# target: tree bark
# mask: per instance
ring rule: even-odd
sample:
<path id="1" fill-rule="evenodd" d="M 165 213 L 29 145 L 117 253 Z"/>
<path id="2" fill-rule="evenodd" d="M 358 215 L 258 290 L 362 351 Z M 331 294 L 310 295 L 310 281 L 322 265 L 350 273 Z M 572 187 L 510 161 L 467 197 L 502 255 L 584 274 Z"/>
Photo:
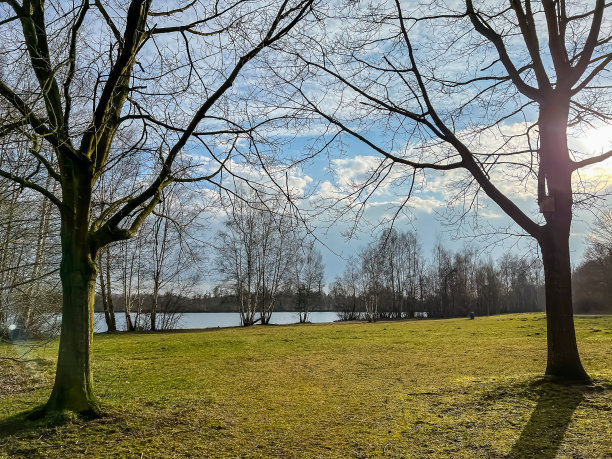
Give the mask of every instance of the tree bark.
<path id="1" fill-rule="evenodd" d="M 156 317 L 157 313 L 159 297 L 159 279 L 157 278 L 155 279 L 154 288 L 150 316 L 150 331 L 157 331 Z"/>
<path id="2" fill-rule="evenodd" d="M 73 411 L 82 415 L 97 416 L 100 412 L 98 404 L 94 396 L 91 360 L 93 333 L 94 301 L 97 267 L 95 261 L 95 253 L 92 254 L 88 238 L 79 228 L 70 228 L 63 221 L 62 228 L 62 257 L 60 273 L 63 296 L 61 333 L 55 382 L 50 398 L 45 407 L 45 411 Z"/>
<path id="3" fill-rule="evenodd" d="M 91 170 L 87 162 L 71 161 L 64 159 L 63 168 L 61 223 L 60 233 L 62 254 L 60 266 L 60 276 L 62 288 L 62 322 L 56 373 L 54 385 L 51 395 L 44 409 L 45 412 L 70 411 L 93 418 L 101 413 L 93 392 L 92 357 L 95 288 L 97 273 L 97 258 L 99 247 L 90 234 L 89 229 L 91 206 L 91 187 L 92 179 Z"/>
<path id="4" fill-rule="evenodd" d="M 589 377 L 582 365 L 577 347 L 573 317 L 570 256 L 568 236 L 550 231 L 541 245 L 544 266 L 546 303 L 548 354 L 547 359 L 546 375 L 559 380 L 582 382 L 590 382 Z"/>
<path id="5" fill-rule="evenodd" d="M 106 250 L 106 284 L 107 302 L 109 313 L 110 322 L 109 327 L 109 331 L 117 331 L 116 323 L 116 319 L 113 300 L 112 298 L 111 275 L 111 258 L 110 249 L 107 245 Z"/>
<path id="6" fill-rule="evenodd" d="M 122 274 L 123 288 L 123 296 L 124 312 L 126 324 L 126 329 L 129 333 L 135 331 L 135 327 L 131 315 L 132 298 L 131 287 L 135 260 L 134 259 L 135 255 L 132 255 L 130 260 L 127 247 L 124 242 L 122 246 L 125 254 L 124 265 L 124 269 Z"/>
<path id="7" fill-rule="evenodd" d="M 541 104 L 538 123 L 540 132 L 540 174 L 546 181 L 540 184 L 538 200 L 546 222 L 537 238 L 542 252 L 545 280 L 548 353 L 546 375 L 559 380 L 585 382 L 590 380 L 581 363 L 577 347 L 573 316 L 569 238 L 572 219 L 573 194 L 571 181 L 572 166 L 567 143 L 567 123 L 569 111 L 569 95 L 561 91 L 555 91 Z"/>
<path id="8" fill-rule="evenodd" d="M 106 254 L 106 264 L 104 263 L 104 259 L 102 255 L 100 255 L 99 269 L 100 273 L 100 285 L 101 299 L 103 304 L 103 308 L 105 316 L 105 321 L 107 325 L 107 332 L 116 332 L 116 322 L 114 312 L 114 306 L 112 302 L 112 290 L 110 284 L 110 255 L 107 247 Z M 105 270 L 107 276 L 105 280 Z"/>

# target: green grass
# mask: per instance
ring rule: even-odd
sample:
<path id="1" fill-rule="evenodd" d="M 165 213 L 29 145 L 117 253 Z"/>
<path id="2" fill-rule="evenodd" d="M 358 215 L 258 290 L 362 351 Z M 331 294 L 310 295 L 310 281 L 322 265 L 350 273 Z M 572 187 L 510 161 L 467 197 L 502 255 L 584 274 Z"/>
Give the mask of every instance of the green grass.
<path id="1" fill-rule="evenodd" d="M 596 383 L 590 387 L 567 387 L 541 382 L 546 357 L 545 318 L 540 313 L 487 318 L 420 321 L 258 327 L 191 332 L 96 335 L 94 353 L 94 372 L 97 394 L 106 416 L 92 421 L 68 418 L 59 423 L 26 421 L 23 414 L 46 401 L 52 382 L 57 342 L 36 350 L 25 365 L 0 359 L 0 456 L 31 457 L 526 457 L 548 458 L 559 457 L 612 458 L 612 316 L 576 318 L 577 334 L 584 365 Z M 16 355 L 20 351 L 13 346 L 0 345 L 0 355 Z"/>

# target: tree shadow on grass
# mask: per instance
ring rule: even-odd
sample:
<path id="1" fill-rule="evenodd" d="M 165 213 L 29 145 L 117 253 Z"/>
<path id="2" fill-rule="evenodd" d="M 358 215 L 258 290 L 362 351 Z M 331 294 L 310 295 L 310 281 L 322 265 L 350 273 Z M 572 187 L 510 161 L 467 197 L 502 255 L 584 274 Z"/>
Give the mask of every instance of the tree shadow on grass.
<path id="1" fill-rule="evenodd" d="M 539 388 L 540 396 L 528 422 L 508 456 L 510 458 L 525 458 L 554 459 L 562 445 L 563 439 L 574 412 L 584 399 L 585 392 L 588 390 L 587 386 L 568 386 L 545 382 Z"/>
<path id="2" fill-rule="evenodd" d="M 39 430 L 47 424 L 40 419 L 36 420 L 29 419 L 33 410 L 29 410 L 6 418 L 0 418 L 0 442 L 14 435 L 25 436 Z"/>
<path id="3" fill-rule="evenodd" d="M 38 407 L 18 413 L 14 415 L 0 420 L 0 444 L 4 441 L 13 436 L 25 437 L 26 438 L 33 435 L 39 436 L 42 431 L 66 424 L 76 419 L 76 414 L 68 412 L 58 412 L 48 413 L 44 411 L 45 404 Z"/>

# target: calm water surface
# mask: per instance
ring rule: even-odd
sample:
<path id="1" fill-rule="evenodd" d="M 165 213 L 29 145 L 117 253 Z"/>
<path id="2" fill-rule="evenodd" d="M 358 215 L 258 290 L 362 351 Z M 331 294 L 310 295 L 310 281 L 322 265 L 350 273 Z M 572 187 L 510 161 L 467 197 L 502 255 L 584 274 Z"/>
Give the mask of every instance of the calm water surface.
<path id="1" fill-rule="evenodd" d="M 231 327 L 240 325 L 240 317 L 239 313 L 182 313 L 180 316 L 176 329 L 192 329 L 218 327 Z M 275 324 L 291 324 L 299 322 L 299 317 L 297 312 L 273 312 L 270 323 Z M 309 321 L 313 323 L 321 323 L 332 322 L 338 319 L 337 312 L 313 312 L 309 314 Z M 107 329 L 103 313 L 95 313 L 95 320 L 94 331 L 97 333 L 105 332 Z M 116 314 L 117 328 L 121 330 L 125 330 L 125 314 L 121 312 Z"/>

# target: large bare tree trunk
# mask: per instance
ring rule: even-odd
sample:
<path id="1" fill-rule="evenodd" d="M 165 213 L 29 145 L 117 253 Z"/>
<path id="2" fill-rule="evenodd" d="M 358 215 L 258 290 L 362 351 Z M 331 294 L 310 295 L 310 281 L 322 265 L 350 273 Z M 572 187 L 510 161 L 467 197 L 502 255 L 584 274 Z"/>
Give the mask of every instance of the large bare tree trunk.
<path id="1" fill-rule="evenodd" d="M 45 408 L 45 412 L 62 411 L 71 411 L 87 416 L 99 415 L 100 409 L 94 396 L 92 370 L 92 353 L 95 287 L 97 274 L 97 258 L 99 247 L 90 234 L 89 227 L 91 207 L 91 176 L 86 166 L 81 163 L 66 161 L 64 179 L 62 189 L 65 206 L 61 210 L 61 236 L 62 257 L 60 265 L 60 276 L 62 287 L 62 322 L 56 374 L 53 390 Z"/>
<path id="2" fill-rule="evenodd" d="M 571 270 L 568 235 L 551 234 L 541 246 L 544 266 L 545 278 L 548 354 L 546 372 L 545 374 L 552 377 L 569 381 L 588 382 L 589 378 L 582 365 L 578 352 L 574 327 L 572 301 Z"/>
<path id="3" fill-rule="evenodd" d="M 548 353 L 546 375 L 557 379 L 569 381 L 589 381 L 589 377 L 583 367 L 578 352 L 574 326 L 571 281 L 571 267 L 569 245 L 569 237 L 572 219 L 573 194 L 571 181 L 572 171 L 571 162 L 567 142 L 567 129 L 570 97 L 553 93 L 541 104 L 539 120 L 540 138 L 540 157 L 539 204 L 546 221 L 538 240 L 542 252 L 545 277 Z"/>
<path id="4" fill-rule="evenodd" d="M 82 236 L 83 232 L 67 226 L 64 222 L 62 229 L 62 257 L 60 274 L 63 295 L 61 332 L 56 375 L 52 393 L 46 405 L 46 411 L 60 411 L 67 410 L 86 415 L 99 415 L 99 408 L 94 396 L 91 360 L 93 329 L 95 284 L 97 271 L 95 255 L 91 253 L 88 238 Z"/>

